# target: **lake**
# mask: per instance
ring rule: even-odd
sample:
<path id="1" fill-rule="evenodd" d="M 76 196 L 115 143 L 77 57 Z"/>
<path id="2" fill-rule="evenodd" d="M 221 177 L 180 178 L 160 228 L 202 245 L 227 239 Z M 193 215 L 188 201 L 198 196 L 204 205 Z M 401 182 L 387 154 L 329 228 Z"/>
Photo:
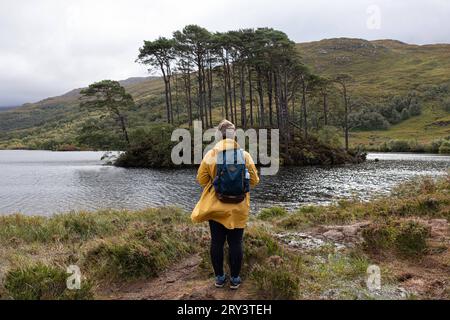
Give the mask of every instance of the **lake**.
<path id="1" fill-rule="evenodd" d="M 8 214 L 17 213 L 47 215 L 74 210 L 93 210 L 105 208 L 119 208 L 136 209 L 155 206 L 174 205 L 191 211 L 199 198 L 201 189 L 195 180 L 196 169 L 161 170 L 149 169 L 128 169 L 105 166 L 100 159 L 104 152 L 71 152 L 21 151 L 0 151 L 0 214 Z M 355 196 L 365 200 L 379 194 L 387 193 L 400 182 L 424 175 L 435 177 L 446 174 L 450 167 L 450 156 L 422 154 L 380 153 L 369 153 L 367 162 L 361 164 L 330 167 L 295 167 L 281 168 L 277 176 L 263 176 L 259 185 L 251 192 L 253 213 L 263 207 L 278 205 L 291 209 L 307 204 L 327 204 L 342 198 Z"/>

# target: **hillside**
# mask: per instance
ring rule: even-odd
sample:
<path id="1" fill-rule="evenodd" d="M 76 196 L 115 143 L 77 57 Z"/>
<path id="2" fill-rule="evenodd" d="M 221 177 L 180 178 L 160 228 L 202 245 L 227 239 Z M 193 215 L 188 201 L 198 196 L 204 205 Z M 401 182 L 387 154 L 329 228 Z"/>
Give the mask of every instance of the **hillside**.
<path id="1" fill-rule="evenodd" d="M 437 85 L 450 82 L 450 44 L 418 45 L 413 45 L 394 40 L 383 40 L 369 41 L 358 39 L 339 38 L 341 39 L 329 39 L 297 45 L 306 64 L 319 74 L 326 76 L 341 73 L 350 74 L 354 79 L 350 90 L 352 95 L 373 100 L 381 100 L 386 97 L 405 94 L 411 90 L 421 91 L 428 86 Z M 355 146 L 360 144 L 377 146 L 392 139 L 414 139 L 421 143 L 428 143 L 434 139 L 450 135 L 450 112 L 443 110 L 439 101 L 427 101 L 422 108 L 422 114 L 392 126 L 387 130 L 352 132 L 351 137 L 351 144 Z"/>
<path id="2" fill-rule="evenodd" d="M 423 91 L 429 86 L 448 83 L 450 78 L 450 44 L 422 45 L 412 45 L 393 40 L 368 41 L 360 39 L 338 38 L 297 44 L 298 49 L 306 65 L 319 75 L 328 76 L 344 73 L 351 75 L 353 80 L 349 87 L 350 97 L 375 102 L 382 101 L 388 97 L 406 94 L 412 90 Z M 0 112 L 0 148 L 52 148 L 67 144 L 73 144 L 80 128 L 88 117 L 78 109 L 79 88 L 62 95 L 46 99 L 36 103 L 26 104 L 19 108 Z M 426 101 L 422 107 L 422 114 L 393 125 L 387 130 L 352 132 L 350 143 L 354 146 L 360 143 L 376 145 L 391 139 L 415 138 L 419 141 L 428 143 L 435 138 L 450 136 L 450 113 L 442 108 L 441 103 L 432 99 Z M 134 98 L 137 106 L 129 115 L 129 122 L 136 128 L 164 118 L 163 83 L 158 77 L 130 78 L 120 82 Z M 216 117 L 220 117 L 220 107 L 213 112 Z"/>

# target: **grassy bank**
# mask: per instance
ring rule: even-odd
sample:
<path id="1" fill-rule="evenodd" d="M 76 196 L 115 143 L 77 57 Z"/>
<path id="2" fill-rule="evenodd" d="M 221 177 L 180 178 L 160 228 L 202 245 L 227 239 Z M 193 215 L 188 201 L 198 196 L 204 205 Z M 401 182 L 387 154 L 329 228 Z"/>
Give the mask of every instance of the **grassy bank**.
<path id="1" fill-rule="evenodd" d="M 450 264 L 448 221 L 450 217 L 450 175 L 437 181 L 428 179 L 400 186 L 390 196 L 363 203 L 356 201 L 343 201 L 331 206 L 309 206 L 290 213 L 281 208 L 269 208 L 252 217 L 245 238 L 245 255 L 242 276 L 245 281 L 237 296 L 227 296 L 228 289 L 218 291 L 211 286 L 212 276 L 208 250 L 209 244 L 209 233 L 206 225 L 192 225 L 188 213 L 176 208 L 148 209 L 136 212 L 111 210 L 92 213 L 79 212 L 57 215 L 50 218 L 15 215 L 0 217 L 0 295 L 2 299 L 92 299 L 117 298 L 136 287 L 136 298 L 146 298 L 144 287 L 149 287 L 153 298 L 186 298 L 204 299 L 208 298 L 337 299 L 352 299 L 450 298 L 449 268 Z M 383 288 L 375 292 L 368 290 L 365 283 L 367 267 L 373 263 L 381 267 Z M 70 265 L 78 265 L 82 274 L 81 290 L 67 290 L 66 285 L 66 268 Z M 190 273 L 175 279 L 164 280 L 164 288 L 158 297 L 158 280 L 177 275 L 183 269 Z M 184 261 L 190 262 L 181 268 Z"/>

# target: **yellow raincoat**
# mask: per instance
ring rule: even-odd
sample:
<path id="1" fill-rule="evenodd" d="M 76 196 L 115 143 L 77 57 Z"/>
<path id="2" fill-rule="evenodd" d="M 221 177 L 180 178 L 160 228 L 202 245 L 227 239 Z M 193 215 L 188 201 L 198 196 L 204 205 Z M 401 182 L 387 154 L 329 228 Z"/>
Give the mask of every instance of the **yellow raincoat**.
<path id="1" fill-rule="evenodd" d="M 217 221 L 229 229 L 240 228 L 245 228 L 248 218 L 250 207 L 250 194 L 246 193 L 246 197 L 241 203 L 225 203 L 220 201 L 216 196 L 214 187 L 212 183 L 216 175 L 216 161 L 218 153 L 224 150 L 239 148 L 239 146 L 233 139 L 224 139 L 217 143 L 214 148 L 207 152 L 200 165 L 197 176 L 197 180 L 204 189 L 200 198 L 191 215 L 192 222 L 201 222 L 211 220 Z M 250 175 L 250 186 L 253 187 L 259 183 L 258 173 L 253 160 L 249 153 L 244 150 L 245 163 Z"/>

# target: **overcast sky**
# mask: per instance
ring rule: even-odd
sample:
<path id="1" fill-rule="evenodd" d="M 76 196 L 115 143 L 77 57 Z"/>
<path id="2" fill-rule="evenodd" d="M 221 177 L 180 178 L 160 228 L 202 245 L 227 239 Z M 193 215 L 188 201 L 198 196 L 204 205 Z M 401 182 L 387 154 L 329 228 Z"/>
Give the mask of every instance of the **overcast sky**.
<path id="1" fill-rule="evenodd" d="M 335 37 L 353 37 L 369 39 L 391 38 L 414 44 L 437 43 L 450 43 L 450 0 L 375 0 L 371 1 L 361 0 L 273 0 L 96 0 L 0 0 L 0 106 L 10 106 L 39 100 L 47 97 L 61 94 L 74 88 L 81 87 L 102 79 L 124 79 L 129 77 L 146 75 L 146 68 L 133 62 L 143 39 L 151 40 L 161 35 L 166 36 L 188 24 L 198 24 L 212 31 L 223 31 L 248 27 L 273 27 L 286 32 L 291 39 L 297 42 L 311 41 Z"/>

